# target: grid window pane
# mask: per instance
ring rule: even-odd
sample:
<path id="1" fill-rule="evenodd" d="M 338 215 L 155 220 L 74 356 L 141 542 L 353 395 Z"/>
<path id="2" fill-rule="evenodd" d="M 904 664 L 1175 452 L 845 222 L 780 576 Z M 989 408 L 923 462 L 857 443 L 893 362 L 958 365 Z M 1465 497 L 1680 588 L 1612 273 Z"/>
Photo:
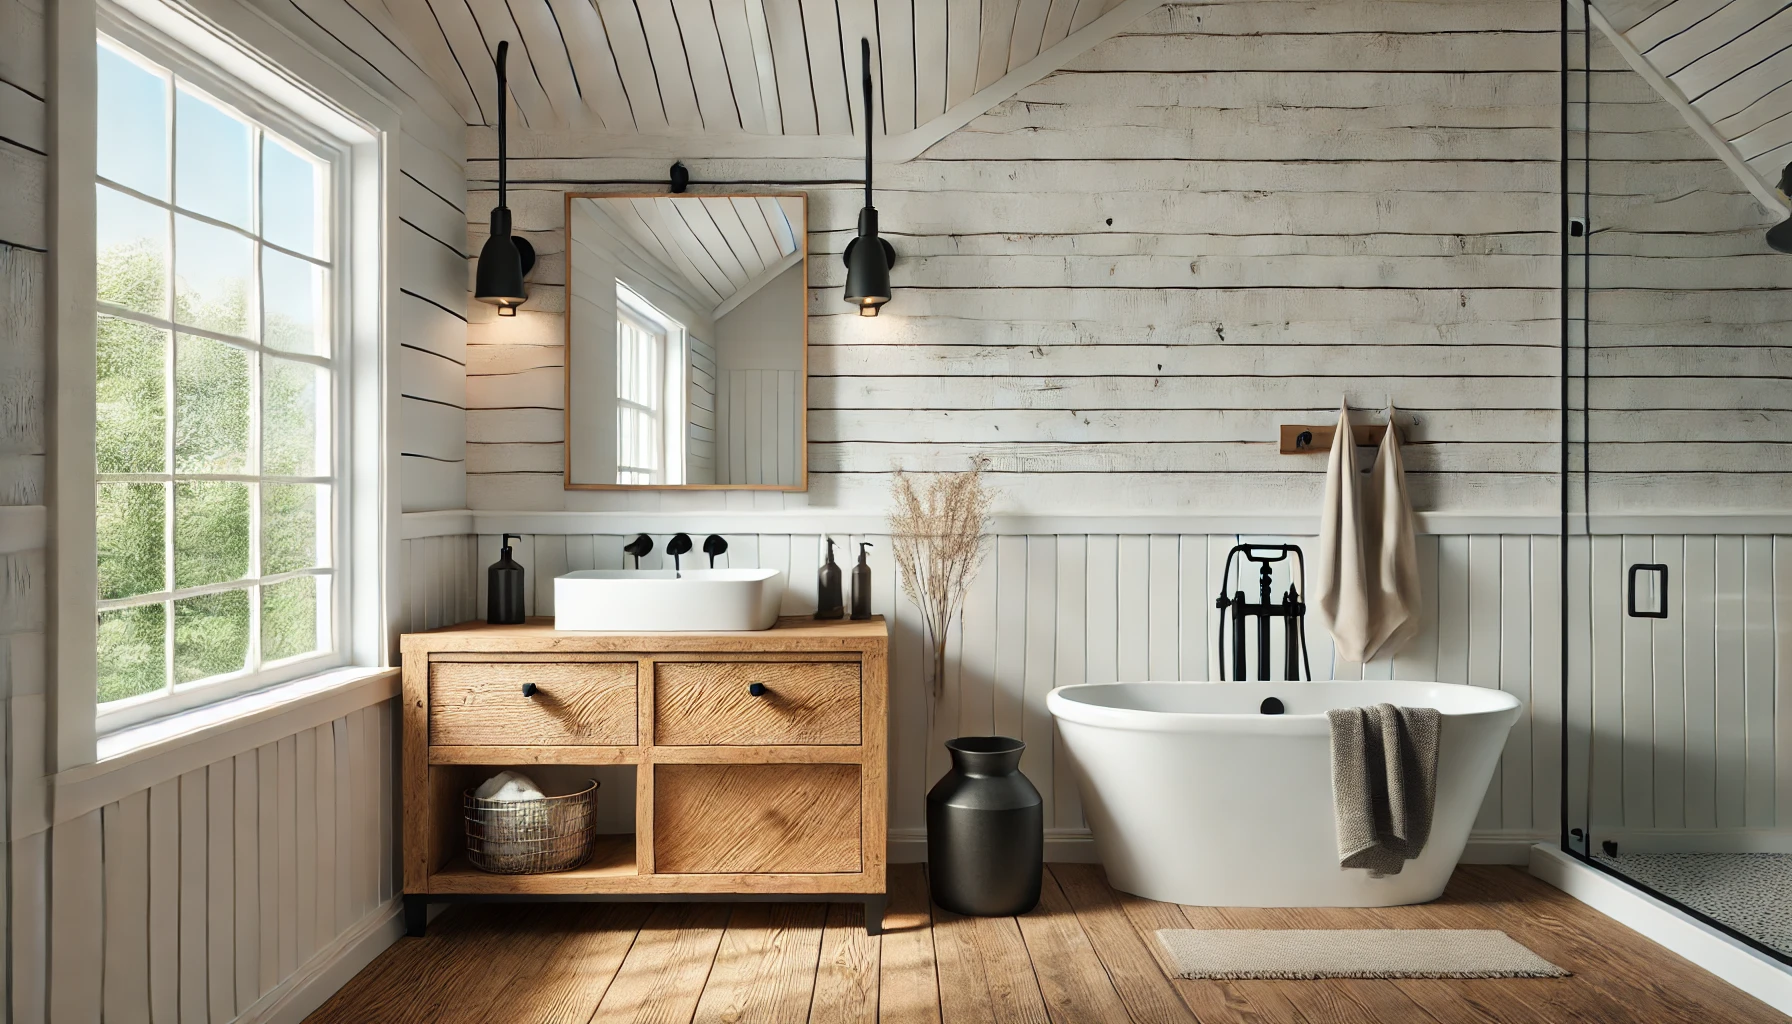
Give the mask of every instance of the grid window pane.
<path id="1" fill-rule="evenodd" d="M 167 136 L 168 76 L 149 69 L 108 46 L 99 45 L 97 57 L 97 171 L 100 176 L 157 199 L 168 200 Z"/>
<path id="2" fill-rule="evenodd" d="M 166 210 L 101 184 L 96 186 L 96 243 L 97 299 L 151 316 L 164 317 L 168 313 L 169 216 Z"/>
<path id="3" fill-rule="evenodd" d="M 238 337 L 249 338 L 254 317 L 252 305 L 253 242 L 241 234 L 178 214 L 175 221 L 176 322 Z"/>
<path id="4" fill-rule="evenodd" d="M 233 590 L 174 601 L 175 624 L 174 683 L 181 684 L 242 670 L 247 664 L 250 632 L 250 607 L 248 590 Z"/>
<path id="5" fill-rule="evenodd" d="M 180 588 L 197 587 L 245 578 L 249 570 L 250 525 L 249 504 L 249 485 L 235 481 L 181 481 L 175 485 L 174 555 L 175 559 L 175 587 Z"/>
<path id="6" fill-rule="evenodd" d="M 315 476 L 327 472 L 328 437 L 322 426 L 327 423 L 328 401 L 328 372 L 311 364 L 265 355 L 262 361 L 262 469 L 265 474 L 288 476 Z"/>
<path id="7" fill-rule="evenodd" d="M 162 67 L 102 37 L 98 65 L 97 295 L 102 307 L 96 322 L 96 462 L 99 700 L 132 722 L 138 707 L 186 707 L 210 696 L 186 685 L 230 678 L 220 697 L 277 677 L 262 668 L 332 652 L 334 482 L 330 480 L 335 385 L 331 239 L 333 165 L 187 83 L 177 61 Z M 226 99 L 233 91 L 226 85 L 206 87 Z"/>
<path id="8" fill-rule="evenodd" d="M 318 258 L 326 256 L 319 243 L 323 176 L 315 160 L 302 154 L 271 137 L 264 136 L 262 152 L 263 236 L 273 244 Z"/>
<path id="9" fill-rule="evenodd" d="M 165 470 L 166 379 L 169 339 L 167 330 L 112 316 L 100 315 L 96 326 L 96 452 L 99 471 L 115 473 L 155 473 Z"/>
<path id="10" fill-rule="evenodd" d="M 125 598 L 163 590 L 166 586 L 166 486 L 159 483 L 102 483 L 97 487 L 96 516 L 99 596 L 103 600 Z"/>
<path id="11" fill-rule="evenodd" d="M 266 576 L 320 566 L 318 546 L 320 507 L 327 499 L 328 487 L 311 484 L 264 484 L 261 488 L 262 501 L 261 514 L 261 574 Z"/>
<path id="12" fill-rule="evenodd" d="M 247 471 L 250 424 L 250 353 L 233 345 L 202 337 L 179 335 L 176 342 L 175 467 L 178 473 L 241 473 Z"/>
<path id="13" fill-rule="evenodd" d="M 316 265 L 264 246 L 262 253 L 262 269 L 264 318 L 263 339 L 270 347 L 305 354 L 327 354 L 327 322 L 325 308 L 326 271 Z"/>
<path id="14" fill-rule="evenodd" d="M 156 692 L 166 687 L 166 604 L 156 603 L 101 612 L 99 616 L 97 654 L 100 702 L 104 703 Z"/>
<path id="15" fill-rule="evenodd" d="M 183 87 L 177 91 L 175 146 L 175 204 L 182 208 L 252 231 L 252 130 L 249 124 L 208 99 Z"/>
<path id="16" fill-rule="evenodd" d="M 261 643 L 264 659 L 271 661 L 293 657 L 317 650 L 320 646 L 318 576 L 302 576 L 261 588 Z"/>

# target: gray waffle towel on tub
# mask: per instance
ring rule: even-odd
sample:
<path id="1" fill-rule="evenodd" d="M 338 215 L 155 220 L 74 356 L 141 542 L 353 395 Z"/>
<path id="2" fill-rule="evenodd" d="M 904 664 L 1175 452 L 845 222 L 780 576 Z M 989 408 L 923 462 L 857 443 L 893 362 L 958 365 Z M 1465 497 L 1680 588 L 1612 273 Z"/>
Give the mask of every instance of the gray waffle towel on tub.
<path id="1" fill-rule="evenodd" d="M 1403 708 L 1386 703 L 1366 707 L 1329 710 L 1335 820 L 1341 868 L 1367 868 L 1373 877 L 1400 873 L 1406 861 L 1417 858 L 1427 843 L 1435 805 L 1440 712 L 1429 708 Z"/>

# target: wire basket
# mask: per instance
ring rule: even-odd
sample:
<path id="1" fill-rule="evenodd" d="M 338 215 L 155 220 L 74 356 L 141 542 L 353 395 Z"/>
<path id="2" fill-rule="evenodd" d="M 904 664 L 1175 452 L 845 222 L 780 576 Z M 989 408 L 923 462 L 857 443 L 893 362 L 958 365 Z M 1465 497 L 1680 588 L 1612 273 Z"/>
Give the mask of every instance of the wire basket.
<path id="1" fill-rule="evenodd" d="M 499 801 L 478 798 L 470 788 L 463 795 L 467 856 L 472 866 L 487 872 L 503 874 L 535 874 L 565 871 L 578 867 L 591 856 L 596 836 L 595 816 L 599 781 L 589 779 L 586 786 L 573 794 L 523 801 Z"/>

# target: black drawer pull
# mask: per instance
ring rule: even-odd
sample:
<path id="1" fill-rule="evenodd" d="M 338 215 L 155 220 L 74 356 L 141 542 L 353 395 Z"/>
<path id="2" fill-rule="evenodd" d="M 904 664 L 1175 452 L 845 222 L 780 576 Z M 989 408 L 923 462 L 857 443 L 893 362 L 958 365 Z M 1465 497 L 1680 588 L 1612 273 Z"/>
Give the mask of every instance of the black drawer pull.
<path id="1" fill-rule="evenodd" d="M 767 691 L 765 684 L 758 682 L 754 682 L 749 685 L 748 690 L 749 694 L 756 697 L 764 695 Z"/>
<path id="2" fill-rule="evenodd" d="M 536 684 L 531 682 L 522 683 L 522 694 L 527 698 L 532 698 L 538 693 L 538 688 Z"/>

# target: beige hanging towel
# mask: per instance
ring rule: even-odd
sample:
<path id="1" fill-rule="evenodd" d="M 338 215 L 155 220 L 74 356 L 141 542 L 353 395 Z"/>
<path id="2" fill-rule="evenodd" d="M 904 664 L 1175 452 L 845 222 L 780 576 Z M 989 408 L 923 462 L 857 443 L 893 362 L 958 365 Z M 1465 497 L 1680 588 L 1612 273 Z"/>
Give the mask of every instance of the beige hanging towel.
<path id="1" fill-rule="evenodd" d="M 1319 566 L 1310 601 L 1333 638 L 1338 659 L 1358 663 L 1395 653 L 1418 631 L 1419 581 L 1414 518 L 1406 492 L 1398 435 L 1391 418 L 1366 489 L 1356 468 L 1356 451 L 1346 408 L 1342 408 L 1329 460 L 1322 518 Z"/>
<path id="2" fill-rule="evenodd" d="M 1350 661 L 1366 660 L 1371 630 L 1370 576 L 1371 566 L 1364 545 L 1363 509 L 1354 439 L 1346 406 L 1342 406 L 1329 458 L 1321 520 L 1320 559 L 1307 602 L 1317 611 L 1317 619 L 1333 636 L 1338 657 Z"/>
<path id="3" fill-rule="evenodd" d="M 1396 654 L 1418 633 L 1420 625 L 1421 589 L 1416 543 L 1416 522 L 1405 485 L 1401 444 L 1395 422 L 1394 409 L 1389 405 L 1388 424 L 1362 504 L 1365 554 L 1371 562 L 1369 657 L 1387 657 Z"/>

